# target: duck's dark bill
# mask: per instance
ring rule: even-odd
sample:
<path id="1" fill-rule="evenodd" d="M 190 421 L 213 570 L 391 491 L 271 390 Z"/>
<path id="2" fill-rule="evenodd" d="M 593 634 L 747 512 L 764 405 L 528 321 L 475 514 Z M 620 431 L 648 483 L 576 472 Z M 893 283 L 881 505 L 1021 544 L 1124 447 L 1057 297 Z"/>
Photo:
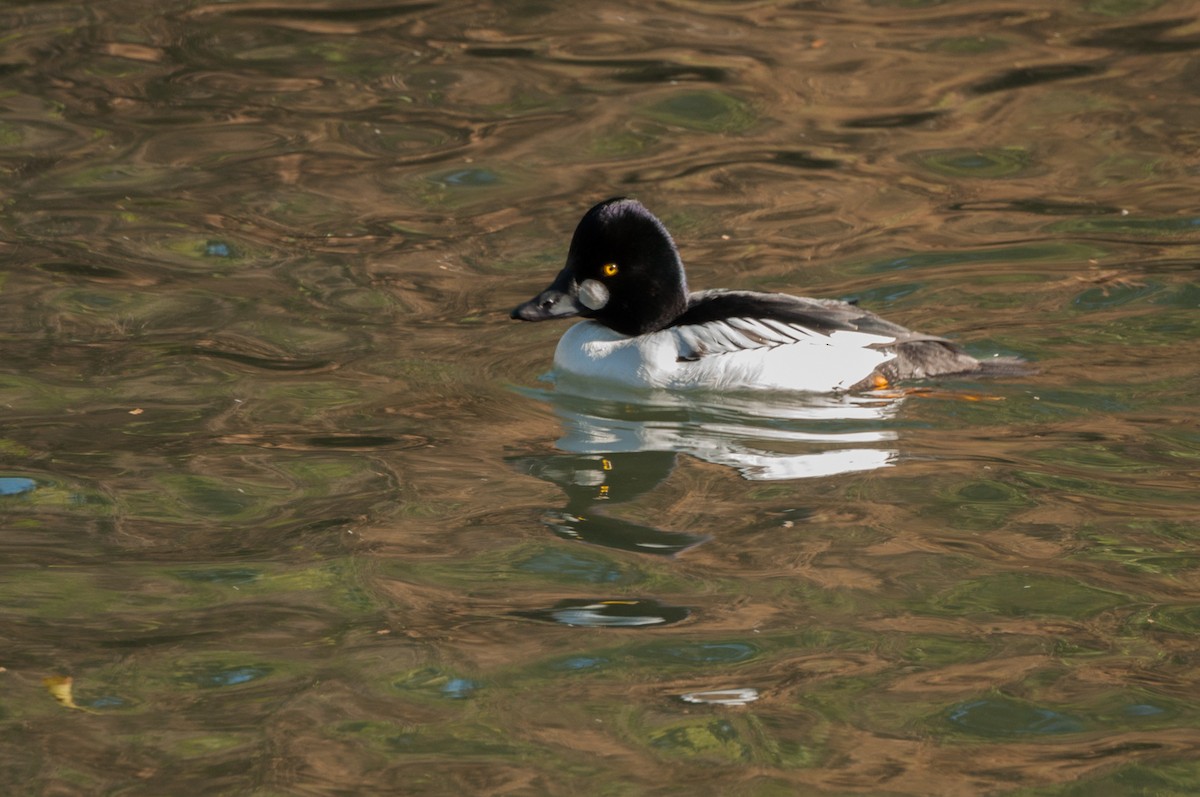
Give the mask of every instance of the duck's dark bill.
<path id="1" fill-rule="evenodd" d="M 573 295 L 551 287 L 536 297 L 516 307 L 511 314 L 511 318 L 526 321 L 539 321 L 557 318 L 563 318 L 579 315 L 584 309 Z"/>

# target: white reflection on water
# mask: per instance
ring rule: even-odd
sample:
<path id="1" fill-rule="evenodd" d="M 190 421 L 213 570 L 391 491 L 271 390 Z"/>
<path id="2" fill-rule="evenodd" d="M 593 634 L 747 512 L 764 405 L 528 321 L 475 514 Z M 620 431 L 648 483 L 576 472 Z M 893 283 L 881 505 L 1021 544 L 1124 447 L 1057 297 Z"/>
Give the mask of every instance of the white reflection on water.
<path id="1" fill-rule="evenodd" d="M 783 480 L 821 477 L 872 470 L 892 465 L 898 457 L 896 430 L 884 427 L 897 414 L 902 398 L 876 395 L 745 394 L 723 395 L 633 391 L 595 384 L 578 385 L 559 379 L 556 391 L 529 391 L 530 395 L 551 403 L 564 424 L 564 433 L 555 443 L 560 450 L 577 454 L 612 454 L 638 452 L 670 452 L 737 469 L 748 480 Z"/>

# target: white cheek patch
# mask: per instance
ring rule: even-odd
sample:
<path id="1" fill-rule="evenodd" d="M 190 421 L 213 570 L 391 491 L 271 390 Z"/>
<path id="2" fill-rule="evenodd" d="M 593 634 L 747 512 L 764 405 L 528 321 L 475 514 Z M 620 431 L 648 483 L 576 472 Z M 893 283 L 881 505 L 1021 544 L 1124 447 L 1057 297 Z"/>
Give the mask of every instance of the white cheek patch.
<path id="1" fill-rule="evenodd" d="M 579 302 L 587 308 L 594 311 L 603 308 L 609 300 L 610 294 L 606 286 L 596 280 L 587 279 L 579 287 L 578 296 Z"/>

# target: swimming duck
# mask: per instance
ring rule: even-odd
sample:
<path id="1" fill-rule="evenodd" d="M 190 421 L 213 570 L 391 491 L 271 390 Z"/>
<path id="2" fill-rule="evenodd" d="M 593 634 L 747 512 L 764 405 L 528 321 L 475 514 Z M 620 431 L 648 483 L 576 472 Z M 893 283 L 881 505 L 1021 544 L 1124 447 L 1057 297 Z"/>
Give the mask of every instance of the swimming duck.
<path id="1" fill-rule="evenodd" d="M 636 388 L 832 392 L 881 389 L 901 380 L 950 375 L 980 376 L 1022 372 L 1021 361 L 1013 358 L 976 359 L 948 339 L 916 333 L 845 301 L 797 297 L 786 294 L 731 290 L 689 292 L 680 253 L 664 225 L 637 200 L 616 197 L 597 204 L 585 214 L 575 230 L 563 269 L 548 288 L 513 310 L 510 317 L 528 322 L 580 316 L 585 320 L 567 329 L 557 345 L 553 363 L 557 373 L 588 380 L 602 380 Z"/>

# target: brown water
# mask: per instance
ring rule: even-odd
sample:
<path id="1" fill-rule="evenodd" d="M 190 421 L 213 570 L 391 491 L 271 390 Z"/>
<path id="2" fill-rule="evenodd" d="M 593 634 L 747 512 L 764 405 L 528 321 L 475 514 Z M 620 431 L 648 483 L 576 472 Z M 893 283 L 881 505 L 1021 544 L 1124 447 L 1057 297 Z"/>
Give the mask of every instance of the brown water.
<path id="1" fill-rule="evenodd" d="M 1200 437 L 1195 426 L 1200 244 L 1200 23 L 1194 3 L 1147 0 L 1032 2 L 301 3 L 17 2 L 0 7 L 0 639 L 0 792 L 45 795 L 299 794 L 530 795 L 1189 795 L 1200 792 Z M 976 354 L 1018 354 L 1038 361 L 1040 375 L 986 384 L 947 383 L 924 395 L 839 400 L 566 396 L 542 380 L 562 326 L 510 323 L 506 312 L 553 277 L 581 211 L 611 194 L 634 194 L 662 216 L 679 241 L 693 284 L 852 298 L 904 325 L 961 340 Z M 728 689 L 735 706 L 685 694 Z"/>

